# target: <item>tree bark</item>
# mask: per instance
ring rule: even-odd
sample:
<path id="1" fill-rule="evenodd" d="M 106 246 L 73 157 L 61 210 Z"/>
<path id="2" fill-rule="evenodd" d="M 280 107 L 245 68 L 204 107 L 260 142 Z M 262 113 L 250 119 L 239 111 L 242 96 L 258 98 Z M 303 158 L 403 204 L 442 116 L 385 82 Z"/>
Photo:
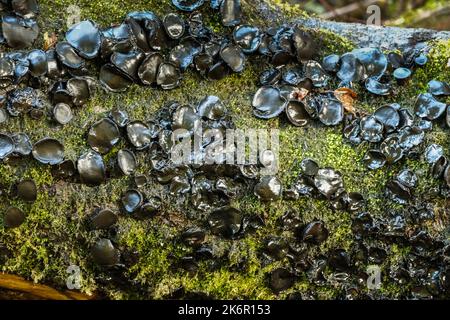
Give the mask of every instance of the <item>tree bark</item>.
<path id="1" fill-rule="evenodd" d="M 376 47 L 387 50 L 401 49 L 409 48 L 433 40 L 445 40 L 450 39 L 450 31 L 438 31 L 429 29 L 415 28 L 388 27 L 351 23 L 344 23 L 312 17 L 300 17 L 291 22 L 304 27 L 311 28 L 325 29 L 351 40 L 357 47 Z M 281 9 L 277 7 L 269 6 L 265 0 L 257 0 L 252 2 L 261 17 L 266 21 L 276 21 L 279 23 L 287 23 L 286 18 Z M 245 4 L 250 4 L 249 0 L 244 0 Z"/>

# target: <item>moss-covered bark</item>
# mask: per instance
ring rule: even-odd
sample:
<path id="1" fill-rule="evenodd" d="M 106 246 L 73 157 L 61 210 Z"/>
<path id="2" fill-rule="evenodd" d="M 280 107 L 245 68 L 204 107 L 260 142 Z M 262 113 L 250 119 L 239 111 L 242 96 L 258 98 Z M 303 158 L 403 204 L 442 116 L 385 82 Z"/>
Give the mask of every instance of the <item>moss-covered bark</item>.
<path id="1" fill-rule="evenodd" d="M 30 205 L 4 195 L 0 196 L 0 213 L 10 206 L 17 206 L 26 212 L 27 220 L 19 229 L 5 230 L 0 220 L 0 271 L 17 274 L 37 282 L 63 288 L 67 277 L 66 269 L 70 264 L 78 265 L 82 271 L 82 291 L 88 293 L 100 291 L 110 298 L 162 298 L 169 295 L 182 285 L 187 292 L 204 292 L 216 298 L 276 299 L 285 297 L 293 291 L 313 292 L 320 298 L 334 298 L 341 292 L 339 287 L 317 287 L 304 279 L 297 282 L 293 288 L 277 296 L 267 286 L 265 273 L 288 262 L 283 261 L 262 265 L 259 256 L 263 239 L 270 235 L 281 235 L 276 220 L 288 210 L 294 210 L 305 223 L 314 218 L 323 219 L 330 231 L 330 238 L 319 247 L 311 249 L 311 254 L 326 253 L 332 248 L 350 249 L 353 244 L 350 213 L 330 210 L 326 202 L 312 199 L 264 204 L 251 195 L 235 200 L 233 205 L 244 211 L 260 215 L 265 219 L 266 227 L 238 241 L 228 241 L 209 235 L 207 240 L 222 257 L 223 263 L 218 266 L 209 261 L 199 263 L 199 272 L 192 274 L 170 267 L 174 262 L 191 250 L 176 241 L 180 231 L 191 224 L 188 214 L 193 211 L 186 205 L 166 202 L 161 215 L 150 221 L 138 221 L 122 215 L 113 234 L 102 231 L 89 231 L 84 220 L 97 207 L 118 209 L 118 201 L 123 191 L 133 183 L 126 177 L 112 179 L 99 188 L 54 181 L 48 167 L 28 159 L 0 164 L 0 185 L 7 189 L 17 180 L 30 176 L 36 181 L 39 191 L 38 200 Z M 206 81 L 193 72 L 187 72 L 180 87 L 170 92 L 135 86 L 123 94 L 108 94 L 100 90 L 85 107 L 76 110 L 74 120 L 67 126 L 57 128 L 45 120 L 38 121 L 25 117 L 11 119 L 1 131 L 24 131 L 35 141 L 48 135 L 64 141 L 67 157 L 74 160 L 88 148 L 85 137 L 87 128 L 113 108 L 120 108 L 127 111 L 132 119 L 151 119 L 155 111 L 167 100 L 177 100 L 182 103 L 195 103 L 206 95 L 213 94 L 221 98 L 231 111 L 236 125 L 241 128 L 281 128 L 280 177 L 286 187 L 299 172 L 298 161 L 306 157 L 314 158 L 323 166 L 330 166 L 342 171 L 347 191 L 360 191 L 368 201 L 368 210 L 375 216 L 381 216 L 399 207 L 384 200 L 383 189 L 387 180 L 407 166 L 416 170 L 420 182 L 417 193 L 433 188 L 438 182 L 429 178 L 427 171 L 428 165 L 421 160 L 407 160 L 381 171 L 368 172 L 360 162 L 367 146 L 354 148 L 343 141 L 340 127 L 332 128 L 317 126 L 298 128 L 291 126 L 282 117 L 265 122 L 253 117 L 250 103 L 253 93 L 257 90 L 259 74 L 268 64 L 259 58 L 251 58 L 243 72 L 216 82 Z M 63 39 L 67 14 L 65 9 L 73 3 L 81 7 L 82 19 L 91 19 L 103 25 L 119 22 L 127 12 L 135 10 L 149 10 L 161 15 L 174 10 L 169 1 L 157 0 L 124 1 L 120 0 L 41 0 L 41 43 L 45 33 L 55 33 Z M 418 93 L 425 91 L 427 82 L 432 79 L 450 81 L 447 62 L 450 57 L 450 41 L 433 42 L 427 66 L 416 71 L 410 83 L 387 98 L 372 97 L 360 89 L 356 105 L 358 109 L 372 111 L 383 104 L 396 102 L 411 109 Z M 111 237 L 116 241 L 129 268 L 112 272 L 100 269 L 90 259 L 89 248 L 99 236 Z M 343 53 L 354 47 L 351 42 L 329 31 L 314 30 L 322 43 L 320 56 L 330 53 Z M 448 223 L 449 213 L 445 199 L 434 198 L 436 216 L 428 228 L 431 233 L 441 232 Z M 450 154 L 448 129 L 436 125 L 432 133 L 427 134 L 425 146 L 431 143 L 438 143 L 445 147 L 446 154 Z M 244 1 L 244 13 L 251 23 L 264 26 L 272 22 L 260 18 L 249 3 Z M 204 15 L 207 24 L 219 33 L 229 31 L 222 27 L 216 14 L 205 8 Z M 392 247 L 387 260 L 393 261 L 406 252 L 408 248 Z M 149 175 L 149 166 L 143 154 L 138 154 L 139 172 Z M 404 289 L 386 285 L 382 292 L 389 297 L 396 297 Z M 290 18 L 296 18 L 301 14 L 293 8 L 282 7 L 281 12 Z M 157 184 L 150 184 L 143 190 L 148 194 L 163 194 Z M 120 145 L 104 157 L 112 162 Z"/>

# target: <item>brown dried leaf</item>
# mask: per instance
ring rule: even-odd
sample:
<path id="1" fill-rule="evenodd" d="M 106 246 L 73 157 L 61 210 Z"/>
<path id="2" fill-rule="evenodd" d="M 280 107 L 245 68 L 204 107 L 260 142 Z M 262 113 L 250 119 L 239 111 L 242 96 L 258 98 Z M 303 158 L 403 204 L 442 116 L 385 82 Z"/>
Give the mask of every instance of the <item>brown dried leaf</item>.
<path id="1" fill-rule="evenodd" d="M 348 113 L 356 114 L 357 111 L 355 107 L 354 108 L 355 101 L 357 98 L 357 93 L 354 91 L 348 88 L 343 87 L 335 90 L 334 93 L 337 99 L 343 104 L 345 111 L 350 112 Z"/>
<path id="2" fill-rule="evenodd" d="M 294 98 L 298 100 L 302 100 L 308 95 L 309 91 L 307 89 L 303 88 L 295 88 L 295 91 L 293 93 Z"/>
<path id="3" fill-rule="evenodd" d="M 45 51 L 55 46 L 57 42 L 57 37 L 55 33 L 53 33 L 49 36 L 48 32 L 45 32 L 44 35 L 44 46 L 43 44 L 44 51 Z"/>

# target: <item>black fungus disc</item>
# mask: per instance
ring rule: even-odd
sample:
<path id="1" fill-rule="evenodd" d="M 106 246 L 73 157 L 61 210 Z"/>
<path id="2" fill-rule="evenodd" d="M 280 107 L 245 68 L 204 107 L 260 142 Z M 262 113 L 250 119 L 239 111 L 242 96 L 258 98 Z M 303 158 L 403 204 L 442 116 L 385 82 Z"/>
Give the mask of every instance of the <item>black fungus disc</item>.
<path id="1" fill-rule="evenodd" d="M 35 159 L 42 163 L 46 164 L 55 165 L 61 163 L 64 159 L 64 146 L 58 140 L 49 138 L 45 138 L 35 143 L 33 146 L 32 154 Z"/>
<path id="2" fill-rule="evenodd" d="M 25 215 L 21 209 L 15 207 L 11 207 L 7 209 L 5 214 L 3 218 L 3 223 L 6 228 L 16 228 L 20 226 L 25 220 Z"/>
<path id="3" fill-rule="evenodd" d="M 253 111 L 255 116 L 259 118 L 266 119 L 274 118 L 280 114 L 285 110 L 287 103 L 286 99 L 281 96 L 279 89 L 272 86 L 262 86 L 254 95 L 252 104 L 254 109 Z"/>
<path id="4" fill-rule="evenodd" d="M 88 185 L 98 185 L 104 182 L 106 178 L 106 169 L 101 155 L 94 151 L 89 151 L 79 157 L 77 161 L 77 168 L 82 182 Z"/>
<path id="5" fill-rule="evenodd" d="M 93 150 L 101 154 L 106 154 L 119 142 L 120 138 L 120 133 L 118 128 L 115 122 L 108 118 L 103 118 L 97 122 L 92 125 L 88 133 L 87 141 Z"/>
<path id="6" fill-rule="evenodd" d="M 30 179 L 26 179 L 19 182 L 16 187 L 17 189 L 17 196 L 23 200 L 27 202 L 34 202 L 37 198 L 37 188 L 35 183 L 34 180 Z"/>
<path id="7" fill-rule="evenodd" d="M 87 21 L 82 21 L 74 25 L 67 31 L 66 36 L 67 41 L 77 52 L 80 56 L 86 59 L 91 59 L 95 58 L 98 54 L 100 49 L 101 43 L 100 31 L 99 30 L 95 23 L 89 20 L 85 20 Z"/>

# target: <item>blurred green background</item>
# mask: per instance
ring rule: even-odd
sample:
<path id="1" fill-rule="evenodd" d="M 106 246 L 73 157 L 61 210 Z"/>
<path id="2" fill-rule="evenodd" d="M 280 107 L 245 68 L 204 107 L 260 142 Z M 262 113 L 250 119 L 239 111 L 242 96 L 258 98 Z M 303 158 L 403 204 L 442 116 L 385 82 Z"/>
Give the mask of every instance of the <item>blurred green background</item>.
<path id="1" fill-rule="evenodd" d="M 283 0 L 283 2 L 298 6 L 302 9 L 308 12 L 329 20 L 365 23 L 368 17 L 367 8 L 372 5 L 378 5 L 381 10 L 381 24 L 388 25 L 406 27 L 421 27 L 439 30 L 450 30 L 450 0 L 361 0 L 357 1 L 353 0 Z"/>

